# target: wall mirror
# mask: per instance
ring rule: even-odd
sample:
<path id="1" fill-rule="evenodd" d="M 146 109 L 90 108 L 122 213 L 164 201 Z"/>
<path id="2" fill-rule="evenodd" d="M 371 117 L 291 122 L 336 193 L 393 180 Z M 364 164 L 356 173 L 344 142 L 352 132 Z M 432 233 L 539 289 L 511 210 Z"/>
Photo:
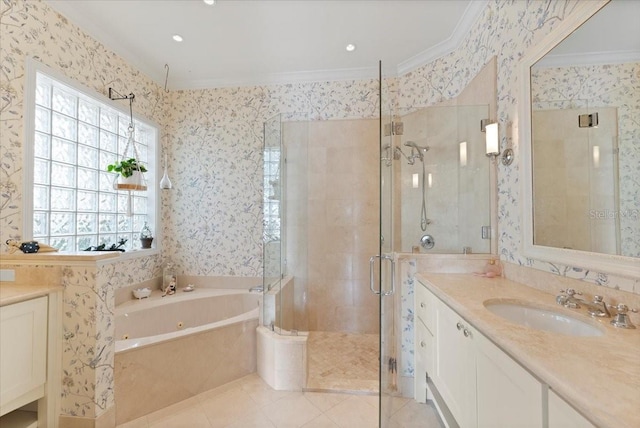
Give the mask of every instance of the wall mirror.
<path id="1" fill-rule="evenodd" d="M 575 13 L 555 29 L 522 64 L 521 75 L 523 97 L 521 135 L 523 167 L 524 234 L 523 249 L 527 257 L 610 273 L 635 276 L 640 275 L 640 123 L 640 89 L 638 84 L 640 65 L 640 28 L 635 21 L 640 14 L 640 2 L 621 0 L 606 2 L 582 2 L 577 4 Z"/>

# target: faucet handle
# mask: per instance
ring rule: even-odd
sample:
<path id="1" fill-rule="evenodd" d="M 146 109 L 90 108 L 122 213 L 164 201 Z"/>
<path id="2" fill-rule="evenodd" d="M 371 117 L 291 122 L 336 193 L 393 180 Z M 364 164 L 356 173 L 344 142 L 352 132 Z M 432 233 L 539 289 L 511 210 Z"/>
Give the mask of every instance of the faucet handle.
<path id="1" fill-rule="evenodd" d="M 616 310 L 618 314 L 625 314 L 630 311 L 631 312 L 637 313 L 639 311 L 635 308 L 630 308 L 626 305 L 622 303 L 617 304 L 619 305 L 609 305 L 609 307 Z"/>
<path id="2" fill-rule="evenodd" d="M 559 291 L 565 293 L 570 296 L 578 295 L 582 295 L 582 292 L 576 290 L 572 288 L 568 288 L 565 290 L 561 290 Z"/>
<path id="3" fill-rule="evenodd" d="M 604 303 L 603 300 L 603 296 L 598 295 L 594 295 L 593 300 L 594 298 L 593 303 Z"/>
<path id="4" fill-rule="evenodd" d="M 632 329 L 636 328 L 631 322 L 628 316 L 628 311 L 634 312 L 638 312 L 638 310 L 634 308 L 630 308 L 624 304 L 620 303 L 617 305 L 611 305 L 609 306 L 617 311 L 616 316 L 611 320 L 611 324 L 619 328 Z"/>

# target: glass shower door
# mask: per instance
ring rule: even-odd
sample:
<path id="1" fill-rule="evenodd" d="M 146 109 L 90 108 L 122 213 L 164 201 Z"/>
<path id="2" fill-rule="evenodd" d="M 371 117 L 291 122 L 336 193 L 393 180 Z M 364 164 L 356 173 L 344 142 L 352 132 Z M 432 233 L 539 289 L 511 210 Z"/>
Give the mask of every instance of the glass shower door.
<path id="1" fill-rule="evenodd" d="M 395 287 L 394 285 L 395 267 L 393 248 L 392 195 L 393 185 L 393 141 L 395 130 L 388 92 L 388 87 L 382 77 L 382 66 L 380 62 L 379 73 L 380 91 L 379 95 L 380 105 L 380 171 L 379 175 L 380 193 L 380 235 L 378 281 L 378 288 L 373 290 L 379 295 L 380 327 L 379 414 L 379 426 L 383 428 L 391 425 L 392 394 L 396 391 L 396 372 L 397 368 L 395 351 L 394 298 Z"/>

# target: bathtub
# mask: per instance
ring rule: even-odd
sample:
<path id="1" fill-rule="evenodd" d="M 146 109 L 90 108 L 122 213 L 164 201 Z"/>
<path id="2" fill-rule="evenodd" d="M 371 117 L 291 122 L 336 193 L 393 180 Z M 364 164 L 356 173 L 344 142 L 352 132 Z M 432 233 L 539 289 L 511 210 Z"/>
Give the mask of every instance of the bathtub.
<path id="1" fill-rule="evenodd" d="M 168 406 L 256 371 L 256 329 L 258 325 L 260 293 L 250 293 L 244 290 L 197 288 L 192 292 L 178 291 L 175 295 L 162 297 L 160 291 L 154 291 L 150 297 L 142 300 L 131 300 L 117 306 L 115 312 L 115 334 L 116 338 L 115 375 L 116 424 L 120 424 Z"/>

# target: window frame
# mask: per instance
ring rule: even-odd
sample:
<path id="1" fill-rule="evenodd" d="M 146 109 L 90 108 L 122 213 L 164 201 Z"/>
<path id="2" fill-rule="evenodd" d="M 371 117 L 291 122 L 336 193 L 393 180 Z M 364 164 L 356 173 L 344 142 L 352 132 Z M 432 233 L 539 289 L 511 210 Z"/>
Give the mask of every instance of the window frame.
<path id="1" fill-rule="evenodd" d="M 23 239 L 31 239 L 33 235 L 34 197 L 35 130 L 36 90 L 36 79 L 37 73 L 43 74 L 81 93 L 87 97 L 108 106 L 126 117 L 130 116 L 128 105 L 113 100 L 45 65 L 32 58 L 26 58 L 26 75 L 24 91 L 23 119 L 24 123 L 23 169 L 23 202 L 22 235 Z M 161 128 L 157 123 L 137 114 L 134 109 L 134 119 L 143 123 L 147 126 L 155 128 L 155 135 L 148 148 L 148 160 L 153 162 L 145 176 L 148 184 L 147 195 L 149 206 L 147 213 L 147 220 L 154 234 L 154 248 L 148 249 L 129 249 L 121 255 L 127 258 L 156 254 L 161 252 L 162 246 L 162 228 L 160 222 L 160 191 L 157 185 L 159 181 L 160 141 Z M 71 253 L 76 251 L 65 251 L 60 254 Z"/>

